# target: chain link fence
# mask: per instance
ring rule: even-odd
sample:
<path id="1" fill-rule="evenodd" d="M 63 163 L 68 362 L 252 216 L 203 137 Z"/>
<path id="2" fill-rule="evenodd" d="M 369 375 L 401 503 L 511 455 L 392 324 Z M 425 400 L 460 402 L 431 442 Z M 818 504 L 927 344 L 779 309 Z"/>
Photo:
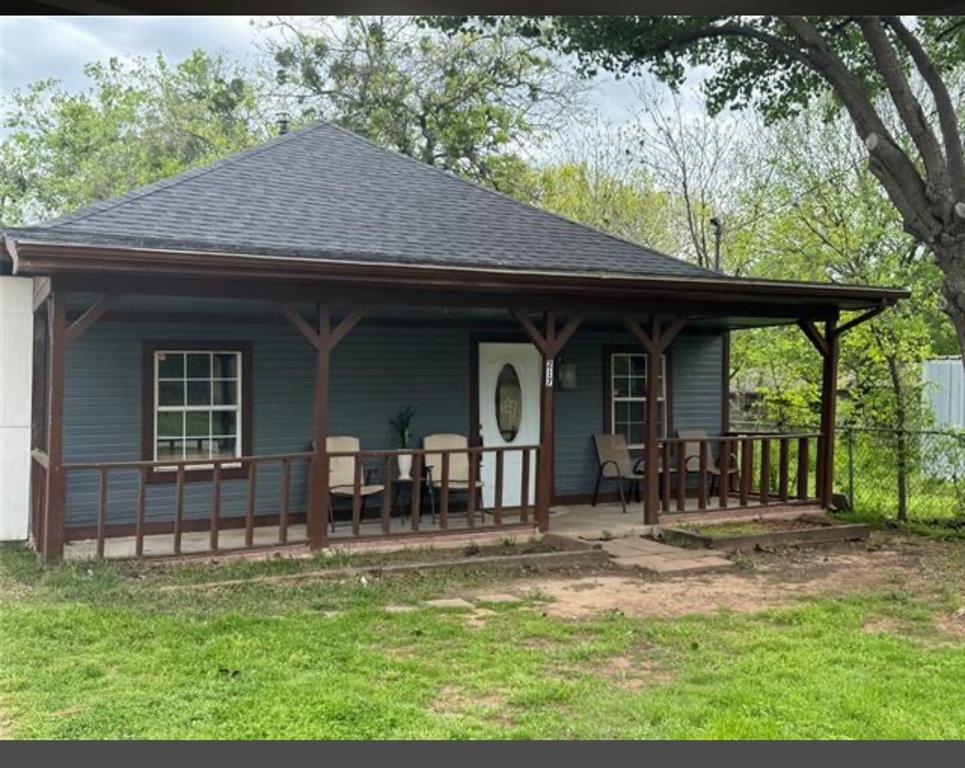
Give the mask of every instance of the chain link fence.
<path id="1" fill-rule="evenodd" d="M 965 431 L 903 430 L 862 427 L 844 424 L 837 427 L 836 436 L 834 493 L 845 496 L 853 511 L 861 515 L 918 521 L 965 519 Z M 814 425 L 778 428 L 772 425 L 734 424 L 734 430 L 744 432 L 793 432 L 814 430 Z"/>
<path id="2" fill-rule="evenodd" d="M 904 517 L 910 520 L 926 520 L 965 517 L 965 432 L 871 429 L 844 425 L 837 430 L 835 464 L 835 491 L 847 495 L 854 512 L 891 518 Z"/>

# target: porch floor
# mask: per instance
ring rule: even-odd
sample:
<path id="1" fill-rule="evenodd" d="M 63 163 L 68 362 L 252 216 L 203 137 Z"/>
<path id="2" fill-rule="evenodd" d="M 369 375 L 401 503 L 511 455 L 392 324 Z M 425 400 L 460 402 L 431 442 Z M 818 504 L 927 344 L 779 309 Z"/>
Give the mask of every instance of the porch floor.
<path id="1" fill-rule="evenodd" d="M 501 538 L 528 535 L 534 530 L 507 515 L 501 528 L 494 526 L 492 516 L 487 513 L 484 525 L 478 521 L 476 528 L 468 528 L 464 514 L 452 514 L 444 536 L 427 537 L 412 532 L 408 518 L 393 516 L 390 528 L 391 541 L 385 539 L 378 518 L 362 522 L 359 537 L 354 536 L 348 522 L 337 522 L 334 533 L 329 529 L 329 543 L 334 549 L 346 546 L 396 550 L 407 546 L 462 546 L 468 538 Z M 602 503 L 594 507 L 588 504 L 555 506 L 551 508 L 550 531 L 555 534 L 588 540 L 638 536 L 649 532 L 650 526 L 643 524 L 640 504 L 630 504 L 625 514 L 618 503 Z M 687 512 L 661 513 L 661 525 L 692 520 L 724 520 L 763 515 L 771 518 L 790 517 L 819 510 L 817 504 L 774 505 L 763 507 L 753 502 L 747 507 L 732 506 L 726 509 L 697 510 L 697 499 L 687 499 Z M 172 533 L 163 533 L 144 536 L 144 555 L 150 557 L 170 557 L 174 555 Z M 181 555 L 201 555 L 208 552 L 210 539 L 208 530 L 182 532 Z M 121 559 L 134 557 L 136 540 L 133 535 L 105 539 L 105 558 Z M 219 548 L 222 554 L 246 552 L 243 527 L 219 531 Z M 90 559 L 96 555 L 96 539 L 72 540 L 65 545 L 64 558 L 73 560 Z M 254 528 L 254 546 L 265 551 L 279 546 L 277 524 Z M 304 549 L 306 533 L 305 524 L 292 524 L 288 530 L 289 550 Z M 421 520 L 420 534 L 441 534 L 443 529 L 427 515 Z"/>

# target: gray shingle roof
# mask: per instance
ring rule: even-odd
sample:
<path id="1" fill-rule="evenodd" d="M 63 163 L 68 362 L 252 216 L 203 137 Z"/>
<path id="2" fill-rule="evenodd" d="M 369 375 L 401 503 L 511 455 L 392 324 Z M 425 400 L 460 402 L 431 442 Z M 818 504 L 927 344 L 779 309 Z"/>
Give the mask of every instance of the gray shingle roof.
<path id="1" fill-rule="evenodd" d="M 684 277 L 716 277 L 713 272 L 534 208 L 373 144 L 367 140 L 327 123 L 316 123 L 245 152 L 40 224 L 10 232 L 14 237 L 74 243 L 274 255 L 394 263 L 526 270 Z"/>

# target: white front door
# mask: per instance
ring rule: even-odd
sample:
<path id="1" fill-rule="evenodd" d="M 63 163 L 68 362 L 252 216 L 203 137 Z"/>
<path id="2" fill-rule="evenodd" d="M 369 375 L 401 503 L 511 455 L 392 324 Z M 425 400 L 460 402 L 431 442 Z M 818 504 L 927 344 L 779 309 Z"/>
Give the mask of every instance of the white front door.
<path id="1" fill-rule="evenodd" d="M 484 447 L 506 447 L 539 444 L 541 356 L 536 347 L 529 343 L 479 343 L 479 411 L 481 440 Z M 502 503 L 504 507 L 517 507 L 521 502 L 522 480 L 522 451 L 505 451 L 503 459 Z M 483 507 L 492 508 L 495 503 L 495 473 L 496 461 L 494 453 L 484 453 L 481 469 Z M 535 498 L 536 456 L 534 451 L 530 456 L 528 504 L 533 504 Z"/>

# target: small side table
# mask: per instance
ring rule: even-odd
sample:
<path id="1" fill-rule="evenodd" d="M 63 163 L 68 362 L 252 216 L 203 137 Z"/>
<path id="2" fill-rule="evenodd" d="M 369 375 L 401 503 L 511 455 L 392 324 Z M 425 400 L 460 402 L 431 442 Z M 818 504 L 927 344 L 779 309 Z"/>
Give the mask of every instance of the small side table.
<path id="1" fill-rule="evenodd" d="M 393 495 L 392 508 L 397 510 L 403 486 L 407 491 L 408 505 L 402 507 L 401 511 L 403 518 L 407 517 L 410 513 L 413 488 L 413 477 L 404 478 L 396 477 L 393 481 Z M 431 466 L 423 466 L 422 471 L 422 478 L 420 484 L 420 491 L 428 495 L 430 506 L 430 514 L 434 525 L 436 521 L 436 517 L 434 493 L 431 483 Z"/>

